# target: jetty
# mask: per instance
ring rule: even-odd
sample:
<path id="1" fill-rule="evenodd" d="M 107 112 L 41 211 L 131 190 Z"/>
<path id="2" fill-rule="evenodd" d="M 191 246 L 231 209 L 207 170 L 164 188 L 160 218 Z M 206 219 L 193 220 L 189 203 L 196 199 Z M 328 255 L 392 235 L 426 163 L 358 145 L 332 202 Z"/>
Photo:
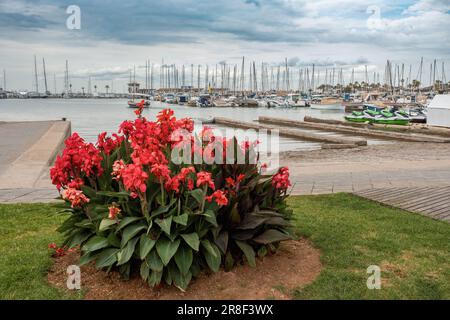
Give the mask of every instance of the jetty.
<path id="1" fill-rule="evenodd" d="M 344 122 L 334 120 L 319 122 L 314 122 L 312 118 L 308 118 L 309 121 L 301 121 L 272 117 L 259 117 L 257 122 L 281 126 L 286 126 L 298 128 L 305 128 L 331 132 L 340 132 L 355 135 L 367 136 L 385 139 L 416 142 L 425 142 L 446 143 L 450 143 L 450 138 L 445 137 L 441 137 L 419 133 L 410 130 L 409 132 L 398 132 L 377 130 L 377 126 L 373 129 L 367 125 L 357 127 L 344 125 Z"/>
<path id="2" fill-rule="evenodd" d="M 290 137 L 295 139 L 311 141 L 316 141 L 324 143 L 330 148 L 330 145 L 340 145 L 340 148 L 345 147 L 354 147 L 367 145 L 367 140 L 361 138 L 347 137 L 336 135 L 325 135 L 309 130 L 276 126 L 253 122 L 247 122 L 221 117 L 215 117 L 213 123 L 229 127 L 247 129 L 264 129 L 269 131 L 274 130 L 278 130 L 280 136 Z"/>

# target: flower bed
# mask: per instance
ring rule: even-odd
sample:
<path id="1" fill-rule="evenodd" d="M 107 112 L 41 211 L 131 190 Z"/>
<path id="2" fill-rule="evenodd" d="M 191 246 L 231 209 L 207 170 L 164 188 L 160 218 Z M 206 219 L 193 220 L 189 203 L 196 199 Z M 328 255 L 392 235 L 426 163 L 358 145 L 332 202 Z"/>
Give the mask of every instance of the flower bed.
<path id="1" fill-rule="evenodd" d="M 244 261 L 253 266 L 256 262 L 255 257 L 275 252 L 280 241 L 290 239 L 289 228 L 290 211 L 286 206 L 287 189 L 290 185 L 288 168 L 281 168 L 273 175 L 264 174 L 258 162 L 254 144 L 248 143 L 239 144 L 235 138 L 229 140 L 214 135 L 212 130 L 205 127 L 199 135 L 193 135 L 193 121 L 189 118 L 177 120 L 170 109 L 161 111 L 154 122 L 141 116 L 142 109 L 138 109 L 135 121 L 125 121 L 120 125 L 119 132 L 109 137 L 104 133 L 99 135 L 97 144 L 87 143 L 75 133 L 66 142 L 66 147 L 51 170 L 52 181 L 68 204 L 64 211 L 72 214 L 59 229 L 65 236 L 64 246 L 68 248 L 80 246 L 82 255 L 78 264 L 84 264 L 94 261 L 97 268 L 118 270 L 124 278 L 129 278 L 132 271 L 139 271 L 142 278 L 152 287 L 164 282 L 184 290 L 192 279 L 205 269 L 217 272 L 222 265 L 228 271 L 237 263 Z"/>

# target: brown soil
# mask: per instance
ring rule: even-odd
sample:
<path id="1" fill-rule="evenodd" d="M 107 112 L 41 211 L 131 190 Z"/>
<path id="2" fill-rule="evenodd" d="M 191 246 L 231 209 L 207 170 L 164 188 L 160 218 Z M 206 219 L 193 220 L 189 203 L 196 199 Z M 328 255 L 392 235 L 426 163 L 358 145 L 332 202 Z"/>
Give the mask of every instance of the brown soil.
<path id="1" fill-rule="evenodd" d="M 290 241 L 282 243 L 277 253 L 258 260 L 256 268 L 245 265 L 238 266 L 229 273 L 222 270 L 217 273 L 209 274 L 203 273 L 196 279 L 192 281 L 185 293 L 174 287 L 165 286 L 155 289 L 149 287 L 138 275 L 127 281 L 122 280 L 117 272 L 108 273 L 98 270 L 91 264 L 81 267 L 81 284 L 82 290 L 86 290 L 85 299 L 91 300 L 110 299 L 138 300 L 181 299 L 265 299 L 269 298 L 282 299 L 290 299 L 294 289 L 303 287 L 313 281 L 321 271 L 320 254 L 318 250 L 312 247 L 308 241 L 302 239 L 298 241 Z M 75 264 L 80 254 L 76 253 L 70 253 L 63 257 L 55 258 L 55 262 L 48 275 L 48 280 L 52 285 L 66 290 L 66 270 L 69 265 Z"/>

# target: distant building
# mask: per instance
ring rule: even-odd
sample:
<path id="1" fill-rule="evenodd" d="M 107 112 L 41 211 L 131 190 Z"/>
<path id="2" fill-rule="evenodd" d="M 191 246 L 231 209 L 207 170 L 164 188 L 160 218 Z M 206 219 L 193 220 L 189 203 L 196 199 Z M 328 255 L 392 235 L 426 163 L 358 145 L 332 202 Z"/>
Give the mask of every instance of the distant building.
<path id="1" fill-rule="evenodd" d="M 7 97 L 7 92 L 2 89 L 4 88 L 0 88 L 0 99 L 6 99 Z"/>
<path id="2" fill-rule="evenodd" d="M 139 91 L 140 84 L 137 82 L 133 81 L 133 82 L 128 83 L 128 92 L 131 93 L 138 93 Z"/>

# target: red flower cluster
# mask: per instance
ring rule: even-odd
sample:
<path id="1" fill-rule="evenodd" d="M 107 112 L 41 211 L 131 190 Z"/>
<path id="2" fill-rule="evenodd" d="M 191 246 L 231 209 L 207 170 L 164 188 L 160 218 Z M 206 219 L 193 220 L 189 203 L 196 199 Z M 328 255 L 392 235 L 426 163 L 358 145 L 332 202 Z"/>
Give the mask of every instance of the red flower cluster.
<path id="1" fill-rule="evenodd" d="M 50 243 L 49 245 L 48 243 L 48 248 L 54 250 L 54 252 L 52 255 L 52 256 L 57 257 L 61 257 L 66 255 L 67 253 L 76 251 L 78 249 L 74 248 L 69 249 L 66 247 L 58 247 L 56 243 Z"/>
<path id="2" fill-rule="evenodd" d="M 213 191 L 215 188 L 214 182 L 213 182 L 211 173 L 203 171 L 197 173 L 197 181 L 196 183 L 197 187 L 201 187 L 205 185 L 209 186 Z"/>
<path id="3" fill-rule="evenodd" d="M 110 155 L 112 151 L 116 149 L 121 144 L 124 139 L 125 138 L 114 133 L 112 136 L 113 136 L 113 138 L 109 137 L 107 137 L 107 133 L 103 132 L 98 136 L 97 147 L 107 155 Z"/>
<path id="4" fill-rule="evenodd" d="M 54 167 L 50 170 L 50 174 L 53 184 L 57 186 L 59 191 L 62 187 L 68 186 L 69 183 L 76 179 L 82 178 L 84 176 L 90 177 L 95 175 L 100 176 L 103 172 L 101 164 L 103 159 L 100 154 L 100 151 L 91 143 L 87 143 L 75 132 L 72 136 L 67 139 L 65 143 L 66 147 L 63 152 L 62 155 L 57 157 Z"/>
<path id="5" fill-rule="evenodd" d="M 228 204 L 228 200 L 226 196 L 224 191 L 220 190 L 218 190 L 211 194 L 212 195 L 205 197 L 206 201 L 210 202 L 214 199 L 219 206 L 225 206 Z"/>
<path id="6" fill-rule="evenodd" d="M 287 167 L 283 167 L 279 169 L 278 173 L 274 175 L 272 180 L 272 184 L 276 189 L 285 190 L 291 185 L 289 178 L 289 170 Z"/>
<path id="7" fill-rule="evenodd" d="M 193 184 L 193 180 L 187 177 L 192 173 L 195 173 L 195 168 L 191 166 L 190 167 L 186 167 L 181 169 L 180 173 L 179 173 L 173 177 L 167 177 L 167 179 L 165 183 L 165 189 L 168 191 L 174 191 L 177 193 L 181 192 L 180 191 L 180 187 L 182 183 L 187 182 L 187 188 L 188 190 L 192 190 L 194 185 Z"/>
<path id="8" fill-rule="evenodd" d="M 136 103 L 136 105 L 138 108 L 138 109 L 134 111 L 137 116 L 140 117 L 141 117 L 143 110 L 145 106 L 145 100 L 141 100 L 140 102 Z"/>
<path id="9" fill-rule="evenodd" d="M 192 190 L 196 187 L 200 188 L 211 189 L 212 194 L 204 198 L 210 202 L 214 201 L 220 206 L 226 206 L 231 198 L 237 195 L 239 191 L 239 184 L 246 178 L 246 174 L 236 174 L 226 177 L 224 187 L 218 185 L 222 190 L 217 190 L 211 172 L 205 171 L 197 172 L 194 166 L 179 168 L 170 164 L 168 159 L 176 147 L 183 143 L 191 144 L 192 156 L 200 155 L 206 159 L 212 160 L 222 152 L 223 161 L 226 159 L 227 145 L 234 147 L 235 139 L 231 140 L 215 135 L 212 128 L 203 127 L 199 139 L 191 134 L 195 128 L 192 120 L 188 118 L 177 120 L 174 116 L 174 111 L 167 109 L 158 113 L 156 121 L 149 121 L 140 115 L 142 111 L 140 107 L 137 120 L 131 121 L 125 121 L 120 125 L 119 133 L 108 137 L 106 132 L 99 134 L 96 145 L 87 143 L 75 133 L 66 140 L 66 147 L 61 156 L 57 158 L 55 165 L 51 170 L 52 181 L 59 189 L 63 188 L 62 197 L 70 202 L 73 208 L 83 207 L 89 200 L 80 189 L 85 184 L 96 190 L 103 185 L 104 179 L 97 180 L 103 173 L 102 163 L 115 181 L 135 198 L 139 197 L 141 201 L 147 201 L 145 195 L 149 181 L 161 183 L 162 200 L 164 198 L 164 191 L 174 193 L 178 195 L 185 190 Z M 281 168 L 273 178 L 272 183 L 275 188 L 285 190 L 290 186 L 288 168 Z M 108 217 L 115 220 L 122 210 L 114 203 L 109 209 Z M 238 152 L 246 151 L 250 148 L 255 147 L 258 142 L 253 143 L 246 141 L 241 146 Z M 110 159 L 115 159 L 111 169 Z M 121 147 L 120 152 L 113 152 Z M 248 172 L 248 176 L 254 173 Z"/>
<path id="10" fill-rule="evenodd" d="M 147 184 L 148 175 L 141 166 L 133 164 L 128 164 L 120 172 L 122 180 L 124 184 L 125 188 L 133 193 L 142 192 L 140 193 L 145 193 L 147 189 Z"/>
<path id="11" fill-rule="evenodd" d="M 66 188 L 62 193 L 62 198 L 70 202 L 72 208 L 77 208 L 82 207 L 82 206 L 90 201 L 83 193 L 82 191 L 72 188 Z"/>
<path id="12" fill-rule="evenodd" d="M 233 177 L 228 177 L 225 179 L 227 186 L 234 188 L 235 187 L 242 181 L 245 179 L 245 174 L 239 174 L 236 179 L 231 178 Z"/>
<path id="13" fill-rule="evenodd" d="M 151 167 L 151 172 L 157 179 L 160 183 L 161 183 L 168 180 L 170 177 L 170 170 L 167 165 L 155 163 Z"/>

